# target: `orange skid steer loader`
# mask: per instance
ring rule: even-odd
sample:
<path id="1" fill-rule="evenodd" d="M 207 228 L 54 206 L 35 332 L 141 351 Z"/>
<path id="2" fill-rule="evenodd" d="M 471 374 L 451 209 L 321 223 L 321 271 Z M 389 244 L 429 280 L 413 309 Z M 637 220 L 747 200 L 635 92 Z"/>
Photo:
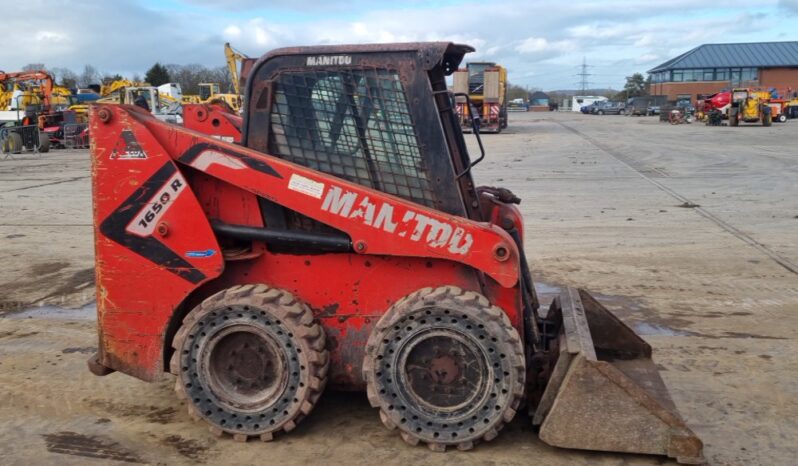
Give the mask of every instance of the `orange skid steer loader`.
<path id="1" fill-rule="evenodd" d="M 409 444 L 423 443 L 433 450 L 465 449 L 494 438 L 525 404 L 543 441 L 559 447 L 665 455 L 686 463 L 702 463 L 702 444 L 680 417 L 651 358 L 651 347 L 583 290 L 567 289 L 546 308 L 539 306 L 524 253 L 520 200 L 504 188 L 476 187 L 470 171 L 477 161 L 470 160 L 445 80 L 472 47 L 444 42 L 288 48 L 276 50 L 258 59 L 247 79 L 243 120 L 231 119 L 226 134 L 211 134 L 162 122 L 134 106 L 106 105 L 91 109 L 99 348 L 88 364 L 98 376 L 118 371 L 152 382 L 168 371 L 175 376 L 177 395 L 186 399 L 191 416 L 208 424 L 214 434 L 265 440 L 291 430 L 310 413 L 325 389 L 364 390 L 386 427 L 398 430 Z M 209 128 L 224 109 L 212 109 L 213 115 L 198 113 L 193 128 Z"/>

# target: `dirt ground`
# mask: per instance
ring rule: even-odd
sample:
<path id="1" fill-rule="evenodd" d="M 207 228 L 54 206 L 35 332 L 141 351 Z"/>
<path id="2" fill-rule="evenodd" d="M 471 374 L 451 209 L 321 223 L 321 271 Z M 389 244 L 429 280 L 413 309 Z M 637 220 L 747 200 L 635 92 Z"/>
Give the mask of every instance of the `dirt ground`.
<path id="1" fill-rule="evenodd" d="M 685 421 L 705 441 L 705 455 L 711 464 L 794 464 L 798 455 L 798 339 L 798 120 L 766 127 L 716 128 L 698 124 L 673 126 L 648 118 L 551 113 L 511 114 L 511 126 L 504 134 L 483 136 L 488 157 L 474 172 L 479 184 L 507 186 L 524 199 L 527 257 L 546 297 L 561 285 L 587 287 L 654 346 L 658 366 Z M 40 156 L 26 153 L 0 163 L 0 464 L 222 463 L 327 464 L 670 464 L 663 458 L 564 451 L 545 446 L 531 431 L 528 418 L 521 415 L 494 441 L 467 452 L 432 453 L 423 447 L 408 447 L 395 432 L 386 431 L 362 394 L 328 393 L 297 430 L 271 443 L 240 443 L 211 436 L 203 425 L 191 421 L 172 391 L 172 378 L 151 385 L 117 373 L 101 379 L 88 373 L 85 361 L 96 349 L 89 157 L 86 151 L 56 151 Z"/>

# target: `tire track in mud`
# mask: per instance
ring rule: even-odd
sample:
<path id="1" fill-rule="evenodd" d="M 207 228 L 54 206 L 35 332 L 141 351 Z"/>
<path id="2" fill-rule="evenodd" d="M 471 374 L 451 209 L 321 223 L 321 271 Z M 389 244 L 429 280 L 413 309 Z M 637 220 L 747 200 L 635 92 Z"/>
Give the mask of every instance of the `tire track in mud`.
<path id="1" fill-rule="evenodd" d="M 145 463 L 136 453 L 123 447 L 118 443 L 108 438 L 96 436 L 88 436 L 69 431 L 42 435 L 46 444 L 46 448 L 48 452 L 92 458 L 113 460 L 132 463 Z"/>
<path id="2" fill-rule="evenodd" d="M 73 177 L 65 179 L 34 185 L 17 188 L 3 191 L 0 191 L 0 195 L 1 194 L 20 191 L 42 187 L 71 182 L 78 181 L 83 179 L 90 178 L 90 176 L 80 176 L 78 177 Z"/>
<path id="3" fill-rule="evenodd" d="M 671 188 L 645 174 L 651 170 L 640 167 L 626 156 L 576 129 L 560 121 L 554 121 L 559 125 L 583 139 L 635 172 L 641 177 L 659 189 L 690 208 L 703 217 L 709 220 L 724 230 L 765 255 L 785 269 L 794 274 L 798 275 L 798 264 L 786 257 L 774 251 L 756 240 L 751 236 L 725 221 Z"/>

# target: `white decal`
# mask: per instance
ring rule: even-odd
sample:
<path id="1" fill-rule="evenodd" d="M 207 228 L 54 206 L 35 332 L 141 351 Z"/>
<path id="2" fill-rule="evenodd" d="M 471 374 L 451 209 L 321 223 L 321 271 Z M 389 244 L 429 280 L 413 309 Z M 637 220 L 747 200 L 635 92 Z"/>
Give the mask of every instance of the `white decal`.
<path id="1" fill-rule="evenodd" d="M 350 65 L 352 62 L 352 57 L 348 55 L 326 55 L 324 56 L 311 56 L 307 57 L 306 64 L 308 66 L 319 66 L 342 65 Z"/>
<path id="2" fill-rule="evenodd" d="M 223 153 L 212 150 L 206 150 L 193 160 L 190 165 L 198 170 L 205 171 L 210 166 L 214 164 L 220 165 L 237 170 L 246 168 L 246 166 L 240 159 Z"/>
<path id="3" fill-rule="evenodd" d="M 178 172 L 170 178 L 152 198 L 147 203 L 126 227 L 126 231 L 141 236 L 148 236 L 152 234 L 158 221 L 167 211 L 185 188 L 186 182 L 182 175 Z"/>
<path id="4" fill-rule="evenodd" d="M 288 184 L 288 189 L 319 199 L 321 199 L 324 189 L 324 184 L 294 173 L 292 174 Z"/>
<path id="5" fill-rule="evenodd" d="M 400 221 L 394 217 L 394 206 L 387 202 L 376 204 L 370 201 L 369 196 L 363 196 L 358 202 L 358 193 L 344 190 L 336 186 L 330 186 L 322 203 L 321 209 L 330 213 L 352 220 L 360 219 L 365 225 L 402 237 L 407 237 L 410 232 L 409 239 L 416 242 L 423 241 L 432 248 L 445 248 L 452 254 L 466 255 L 473 245 L 473 236 L 461 227 L 455 227 L 447 222 L 437 220 L 420 213 L 410 210 L 406 211 Z"/>
<path id="6" fill-rule="evenodd" d="M 209 135 L 212 137 L 225 142 L 232 143 L 235 141 L 235 138 L 231 136 L 213 135 Z"/>

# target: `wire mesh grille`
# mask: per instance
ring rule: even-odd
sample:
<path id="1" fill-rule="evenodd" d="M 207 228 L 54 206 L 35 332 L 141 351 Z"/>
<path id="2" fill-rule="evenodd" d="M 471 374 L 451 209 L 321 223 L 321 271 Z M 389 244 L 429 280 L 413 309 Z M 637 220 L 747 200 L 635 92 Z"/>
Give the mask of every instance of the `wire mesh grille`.
<path id="1" fill-rule="evenodd" d="M 284 159 L 410 200 L 428 206 L 433 206 L 435 198 L 426 168 L 420 152 L 403 86 L 396 72 L 384 69 L 370 69 L 295 71 L 282 73 L 276 79 L 272 110 L 269 150 Z"/>

